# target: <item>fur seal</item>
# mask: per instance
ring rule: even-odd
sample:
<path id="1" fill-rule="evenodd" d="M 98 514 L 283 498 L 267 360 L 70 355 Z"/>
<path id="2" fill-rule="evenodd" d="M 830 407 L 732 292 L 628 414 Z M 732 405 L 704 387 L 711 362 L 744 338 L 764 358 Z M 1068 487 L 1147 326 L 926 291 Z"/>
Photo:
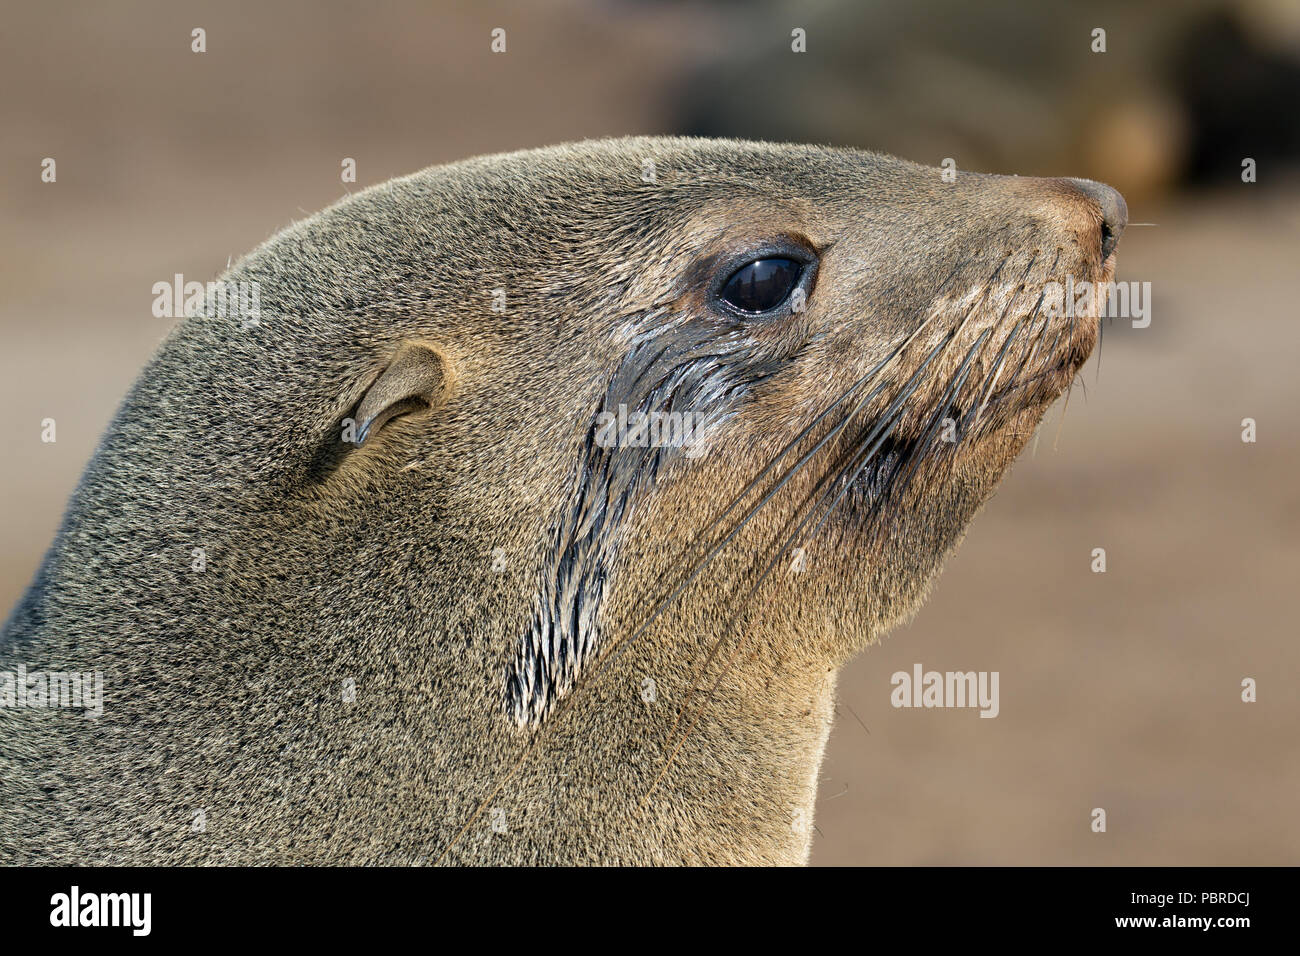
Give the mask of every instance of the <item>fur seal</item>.
<path id="1" fill-rule="evenodd" d="M 723 140 L 634 137 L 472 159 L 372 187 L 280 232 L 223 277 L 260 290 L 258 321 L 196 312 L 179 323 L 136 382 L 89 464 L 47 557 L 2 631 L 0 672 L 102 674 L 102 716 L 62 707 L 0 706 L 0 857 L 11 863 L 798 863 L 809 855 L 813 800 L 839 666 L 915 610 L 945 556 L 1098 339 L 1097 319 L 1043 307 L 1053 281 L 1109 281 L 1126 212 L 1118 192 L 1089 181 L 958 175 L 863 151 Z"/>

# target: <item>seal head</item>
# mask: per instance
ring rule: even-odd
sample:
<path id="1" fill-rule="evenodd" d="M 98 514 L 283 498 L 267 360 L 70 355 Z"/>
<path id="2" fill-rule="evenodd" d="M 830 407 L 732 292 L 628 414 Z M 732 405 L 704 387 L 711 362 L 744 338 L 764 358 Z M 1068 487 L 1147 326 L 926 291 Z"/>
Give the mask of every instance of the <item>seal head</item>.
<path id="1" fill-rule="evenodd" d="M 860 151 L 730 141 L 646 138 L 596 142 L 469 160 L 374 187 L 281 232 L 223 277 L 258 288 L 258 317 L 191 315 L 176 328 L 135 385 L 88 468 L 49 556 L 6 627 L 0 662 L 104 674 L 104 713 L 96 720 L 0 707 L 0 774 L 16 791 L 0 810 L 0 842 L 16 859 L 148 862 L 789 862 L 804 859 L 838 666 L 915 610 L 940 564 L 1099 338 L 1095 311 L 1062 308 L 1056 287 L 1109 281 L 1126 213 L 1117 192 L 1088 181 L 956 174 Z"/>

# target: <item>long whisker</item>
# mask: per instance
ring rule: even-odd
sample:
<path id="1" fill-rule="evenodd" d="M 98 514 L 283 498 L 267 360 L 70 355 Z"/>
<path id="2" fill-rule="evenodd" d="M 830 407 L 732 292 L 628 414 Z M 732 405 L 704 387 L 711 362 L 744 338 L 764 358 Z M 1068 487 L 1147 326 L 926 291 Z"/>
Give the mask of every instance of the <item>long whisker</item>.
<path id="1" fill-rule="evenodd" d="M 546 731 L 556 725 L 560 717 L 572 707 L 581 687 L 590 683 L 640 635 L 646 631 L 650 625 L 691 583 L 738 532 L 739 527 L 733 529 L 692 568 L 684 581 L 653 609 L 648 619 L 635 629 L 627 639 L 618 642 L 601 654 L 585 680 L 581 679 L 554 711 L 546 728 L 535 734 L 439 855 L 436 862 L 441 862 L 479 818 L 496 797 L 515 776 L 546 735 Z M 697 535 L 691 551 L 696 552 L 705 535 L 724 520 L 738 505 L 776 466 L 793 449 L 824 421 L 831 412 L 848 400 L 859 388 L 863 388 L 911 343 L 940 313 L 936 310 L 878 365 L 856 382 L 800 432 L 745 487 L 729 505 Z M 930 362 L 953 339 L 951 334 L 944 341 L 941 346 L 930 354 L 905 387 L 906 395 L 894 404 L 898 406 L 917 389 L 915 384 L 921 372 Z M 783 486 L 793 474 L 802 469 L 816 451 L 826 446 L 828 440 L 817 442 L 812 452 L 802 457 L 780 481 Z M 867 398 L 859 402 L 836 430 L 836 435 L 878 392 L 874 390 Z M 939 286 L 940 295 L 969 260 L 959 262 Z M 773 559 L 750 591 L 751 596 L 783 555 L 779 552 Z M 889 436 L 901 415 L 896 413 L 889 432 L 882 436 L 869 454 L 867 460 L 874 455 Z M 741 527 L 773 497 L 770 492 L 740 522 Z M 985 285 L 984 296 L 1009 258 L 1000 261 Z M 843 496 L 842 492 L 829 507 L 828 514 Z M 860 474 L 864 463 L 854 475 Z M 710 652 L 710 658 L 716 652 L 716 648 Z"/>
<path id="2" fill-rule="evenodd" d="M 971 346 L 940 401 L 936 405 L 906 464 L 906 471 L 895 481 L 890 483 L 900 491 L 906 488 L 922 461 L 926 460 L 933 444 L 934 435 L 954 401 L 964 387 L 969 376 L 977 353 L 981 352 L 984 342 L 991 338 L 993 330 L 989 328 L 982 332 L 976 342 Z"/>
<path id="3" fill-rule="evenodd" d="M 960 329 L 960 325 L 949 332 L 945 339 L 929 353 L 882 416 L 881 421 L 859 445 L 850 459 L 857 459 L 862 449 L 869 447 L 853 474 L 827 508 L 810 538 L 815 538 L 825 521 L 879 450 L 892 435 L 904 413 L 903 407 L 919 387 L 923 374 L 933 360 L 947 348 Z M 821 502 L 834 486 L 832 482 L 778 549 L 749 589 L 738 607 L 744 607 L 778 564 L 815 514 Z M 688 713 L 693 717 L 685 732 L 676 740 L 662 768 L 640 801 L 642 808 L 667 772 L 694 726 L 697 710 L 690 709 L 698 689 L 693 686 L 677 719 L 669 730 L 669 740 L 673 739 L 676 730 Z M 697 671 L 700 675 L 707 670 L 739 619 L 738 610 Z M 985 340 L 982 335 L 966 359 L 968 364 L 975 350 Z M 727 671 L 725 667 L 711 689 L 715 688 Z M 842 480 L 848 468 L 839 474 Z M 728 661 L 734 661 L 734 651 Z"/>
<path id="4" fill-rule="evenodd" d="M 841 490 L 830 503 L 810 538 L 814 538 L 830 515 L 887 440 L 892 436 L 894 429 L 903 416 L 900 411 L 889 423 L 889 427 L 876 441 L 854 470 L 852 475 L 848 477 L 848 468 L 844 469 L 830 485 L 841 484 Z M 644 808 L 654 791 L 670 769 L 678 754 L 698 722 L 700 711 L 698 707 L 689 709 L 698 691 L 693 687 L 685 705 L 670 730 L 669 740 L 688 713 L 690 720 L 673 745 L 663 766 L 639 802 L 639 808 Z M 790 546 L 816 511 L 810 508 L 807 515 L 786 539 L 745 596 L 745 604 L 789 550 Z M 719 673 L 706 693 L 712 695 L 729 672 L 745 642 L 737 641 Z M 739 618 L 739 610 L 730 620 L 724 634 L 715 644 L 701 668 L 701 672 L 709 666 Z"/>
<path id="5" fill-rule="evenodd" d="M 1008 347 L 1020 331 L 1022 323 L 1018 321 L 1004 344 L 1002 352 L 992 372 L 986 377 L 987 387 L 983 389 L 982 398 L 974 415 L 968 415 L 968 422 L 977 420 L 983 413 L 1000 379 L 1000 370 L 1003 366 Z M 1019 377 L 1035 356 L 1050 322 L 1050 316 L 1045 318 L 1033 345 L 1022 359 L 1012 377 L 1013 382 Z M 1042 308 L 1046 293 L 1045 288 L 1040 293 L 1033 309 L 1025 321 L 1027 330 L 1032 330 L 1036 319 Z M 1058 249 L 1051 265 L 1047 271 L 1047 275 L 1053 274 L 1062 252 Z"/>
<path id="6" fill-rule="evenodd" d="M 860 399 L 850 412 L 793 465 L 739 520 L 735 525 L 694 562 L 678 585 L 652 608 L 647 618 L 624 639 L 605 653 L 590 669 L 590 679 L 594 679 L 606 667 L 618 659 L 624 649 L 638 639 L 662 614 L 707 568 L 721 551 L 738 535 L 754 516 L 776 496 L 816 453 L 829 444 L 869 402 L 880 393 L 883 383 Z M 691 551 L 698 551 L 699 543 L 705 534 L 720 523 L 772 470 L 781 459 L 857 389 L 870 382 L 920 334 L 939 313 L 935 312 L 923 322 L 870 371 L 860 378 L 781 451 L 733 500 L 725 509 L 698 533 Z M 1005 263 L 1005 258 L 994 271 L 988 282 L 993 281 Z"/>
<path id="7" fill-rule="evenodd" d="M 986 375 L 985 380 L 986 384 L 981 388 L 981 397 L 979 402 L 969 411 L 963 424 L 967 425 L 980 419 L 996 386 L 1011 346 L 1016 339 L 1021 328 L 1025 326 L 1025 320 L 1022 316 L 1014 325 L 1004 342 L 991 369 Z M 1043 299 L 1040 293 L 1039 304 Z"/>
<path id="8" fill-rule="evenodd" d="M 986 336 L 991 335 L 991 330 L 986 330 L 971 347 L 945 393 L 944 402 L 931 417 L 930 425 L 941 419 L 942 409 L 963 387 L 975 356 L 981 349 Z M 815 539 L 837 505 L 870 462 L 875 448 L 857 466 L 851 478 L 844 484 L 844 488 L 826 511 L 811 535 L 809 539 Z M 887 496 L 891 494 L 896 494 L 899 489 L 895 481 L 891 480 L 888 486 L 883 489 L 873 502 L 869 517 L 875 514 L 882 506 Z"/>
<path id="9" fill-rule="evenodd" d="M 1041 344 L 1043 338 L 1051 323 L 1051 315 L 1044 316 L 1042 324 L 1034 343 L 1031 352 L 1026 358 L 1026 363 L 1022 363 L 1021 370 L 1027 366 L 1027 363 L 1031 362 Z M 1062 250 L 1058 248 L 1052 263 L 1046 271 L 1047 276 L 1053 275 L 1060 260 Z M 1035 308 L 1034 316 L 1031 316 L 1031 324 L 1033 319 L 1038 313 L 1041 308 L 1043 296 L 1040 296 L 1040 299 Z"/>
<path id="10" fill-rule="evenodd" d="M 936 311 L 917 327 L 879 363 L 856 381 L 794 437 L 730 502 L 727 507 L 706 525 L 696 537 L 694 544 L 698 545 L 708 531 L 717 526 L 775 467 L 784 457 L 825 420 L 830 413 L 848 399 L 860 388 L 872 380 L 918 336 L 940 314 Z M 952 278 L 968 263 L 968 259 L 960 262 L 941 284 L 939 294 L 946 290 Z M 857 404 L 836 430 L 840 429 L 871 399 L 872 395 Z M 795 465 L 793 470 L 797 470 L 818 450 L 826 444 L 825 439 L 819 443 Z"/>
<path id="11" fill-rule="evenodd" d="M 815 505 L 784 541 L 748 590 L 719 638 L 713 645 L 699 669 L 686 700 L 669 730 L 667 739 L 674 742 L 663 765 L 639 802 L 639 809 L 644 807 L 659 784 L 667 774 L 698 721 L 699 708 L 692 705 L 699 692 L 697 676 L 704 673 L 716 658 L 719 651 L 731 635 L 744 607 L 788 552 L 790 547 L 816 512 Z M 903 416 L 899 411 L 888 423 L 889 427 L 876 441 L 851 479 L 843 484 L 843 488 L 827 509 L 827 516 L 843 497 L 856 478 L 890 437 Z M 707 693 L 712 694 L 728 672 L 743 644 L 743 640 L 736 643 L 718 676 Z M 675 731 L 689 716 L 689 721 L 680 736 Z M 837 477 L 842 481 L 847 469 Z M 837 482 L 831 481 L 827 493 Z M 818 504 L 825 498 L 824 494 L 818 498 Z"/>
<path id="12" fill-rule="evenodd" d="M 859 461 L 840 472 L 841 481 L 851 468 L 853 473 L 826 509 L 808 540 L 814 540 L 835 509 L 892 434 L 903 415 L 903 406 L 914 394 L 928 365 L 957 337 L 975 311 L 978 301 L 921 364 L 882 416 L 881 420 L 849 457 L 850 462 Z M 942 399 L 926 424 L 920 440 L 926 451 L 931 444 L 934 432 L 954 397 L 965 384 L 975 358 L 992 334 L 992 328 L 985 330 L 971 346 Z M 832 481 L 796 527 L 786 538 L 740 603 L 744 606 L 783 557 L 817 511 L 818 507 L 837 482 Z M 699 717 L 697 707 L 686 729 L 674 744 L 664 765 L 640 801 L 642 808 L 672 765 Z M 737 612 L 698 670 L 697 675 L 708 669 L 739 617 Z M 710 689 L 710 695 L 729 671 L 743 642 L 736 645 Z M 694 685 L 669 733 L 669 740 L 685 716 L 696 694 Z M 914 473 L 919 457 L 912 457 L 903 485 Z M 873 503 L 873 513 L 891 490 L 885 487 Z M 985 286 L 985 296 L 1006 260 L 1002 261 Z M 1004 319 L 1014 301 L 1014 296 L 1003 311 Z M 1027 275 L 1033 264 L 1031 259 L 1020 279 Z"/>
<path id="13" fill-rule="evenodd" d="M 787 444 L 783 449 L 697 537 L 697 542 L 707 530 L 717 525 L 772 469 L 837 407 L 884 369 L 887 364 L 900 354 L 938 314 L 937 310 L 922 323 L 879 364 L 855 383 Z M 582 686 L 587 685 L 663 612 L 691 583 L 721 548 L 716 546 L 674 591 L 654 608 L 649 618 L 627 638 L 601 654 L 589 672 L 588 679 L 582 679 L 559 704 L 551 716 L 548 727 L 554 727 L 561 716 L 571 708 Z M 435 863 L 440 863 L 480 817 L 493 800 L 515 776 L 546 735 L 544 731 L 534 735 L 438 856 Z M 963 260 L 958 263 L 940 285 L 938 294 L 942 293 L 969 260 Z M 805 456 L 796 468 L 800 467 L 811 456 Z M 734 530 L 722 544 L 734 537 Z M 859 404 L 848 418 L 861 409 Z"/>
<path id="14" fill-rule="evenodd" d="M 915 329 L 879 363 L 855 382 L 782 448 L 777 454 L 733 499 L 726 508 L 704 527 L 696 538 L 697 543 L 703 534 L 719 523 L 771 472 L 778 462 L 782 459 L 816 428 L 831 412 L 849 398 L 854 392 L 877 376 L 887 364 L 900 354 L 938 315 L 937 310 Z M 967 259 L 959 262 L 940 285 L 938 294 L 942 294 L 956 274 L 971 260 Z M 861 408 L 860 403 L 855 412 Z"/>

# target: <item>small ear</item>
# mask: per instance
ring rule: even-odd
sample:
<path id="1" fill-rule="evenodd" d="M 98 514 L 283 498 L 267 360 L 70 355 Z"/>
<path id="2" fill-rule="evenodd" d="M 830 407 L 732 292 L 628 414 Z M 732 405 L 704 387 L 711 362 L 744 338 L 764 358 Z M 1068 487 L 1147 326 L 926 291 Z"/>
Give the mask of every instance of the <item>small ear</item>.
<path id="1" fill-rule="evenodd" d="M 401 345 L 385 369 L 365 392 L 354 417 L 356 424 L 356 446 L 362 445 L 372 433 L 376 432 L 391 418 L 408 412 L 437 404 L 446 385 L 447 375 L 442 356 L 430 346 L 408 342 Z"/>

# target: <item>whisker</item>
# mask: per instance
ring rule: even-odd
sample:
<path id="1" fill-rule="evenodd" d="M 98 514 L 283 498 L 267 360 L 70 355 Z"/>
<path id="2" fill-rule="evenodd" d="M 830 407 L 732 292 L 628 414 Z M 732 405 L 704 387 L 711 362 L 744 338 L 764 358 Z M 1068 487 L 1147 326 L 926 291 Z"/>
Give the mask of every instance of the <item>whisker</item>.
<path id="1" fill-rule="evenodd" d="M 925 460 L 930 451 L 936 430 L 945 417 L 955 398 L 960 393 L 968 378 L 977 352 L 981 351 L 985 341 L 991 337 L 993 329 L 985 329 L 971 347 L 949 386 L 935 408 L 908 460 L 906 472 L 899 478 L 891 481 L 889 491 L 896 484 L 899 491 L 904 490 L 919 467 L 920 462 Z"/>
<path id="2" fill-rule="evenodd" d="M 901 353 L 937 316 L 938 311 L 926 319 L 879 363 L 854 383 L 790 441 L 737 495 L 728 506 L 703 528 L 696 538 L 697 544 L 706 533 L 722 521 L 775 467 L 778 462 L 782 459 L 817 427 L 831 412 L 845 401 L 857 390 L 878 375 L 886 365 Z M 960 262 L 940 285 L 939 293 L 945 291 L 952 278 L 969 262 L 969 258 Z M 864 403 L 860 402 L 849 414 L 850 418 L 863 408 Z M 818 450 L 825 443 L 819 443 L 812 451 Z M 805 456 L 800 465 L 809 457 Z"/>
<path id="3" fill-rule="evenodd" d="M 1045 316 L 1041 327 L 1035 337 L 1033 345 L 1022 359 L 1011 377 L 1012 382 L 1018 379 L 1036 356 L 1051 321 L 1051 316 Z M 1040 294 L 1028 319 L 1027 329 L 1032 329 L 1036 318 L 1040 312 L 1045 298 L 1045 288 Z M 998 379 L 994 379 L 985 391 L 978 410 L 978 414 L 982 415 L 985 407 L 995 388 Z M 1053 273 L 1060 258 L 1059 249 L 1047 271 L 1048 276 Z M 996 368 L 1001 368 L 1000 360 Z M 1017 329 L 1013 329 L 1013 333 L 1019 329 L 1017 323 Z"/>
<path id="4" fill-rule="evenodd" d="M 441 863 L 497 796 L 516 775 L 550 730 L 559 723 L 559 718 L 571 708 L 581 688 L 590 683 L 653 623 L 658 617 L 698 576 L 729 541 L 733 540 L 738 531 L 739 527 L 733 529 L 692 568 L 684 581 L 653 609 L 648 619 L 636 628 L 629 637 L 602 651 L 585 679 L 581 677 L 565 698 L 560 701 L 546 726 L 534 735 L 466 821 L 456 832 L 434 862 Z M 856 382 L 793 438 L 741 491 L 723 511 L 697 534 L 689 553 L 696 552 L 707 534 L 724 520 L 794 448 L 826 420 L 829 415 L 873 379 L 917 337 L 940 313 L 936 311 L 921 323 L 878 365 Z M 894 411 L 915 392 L 920 374 L 936 355 L 945 348 L 956 334 L 949 335 L 939 347 L 932 351 L 904 388 L 905 394 L 890 407 Z M 887 432 L 881 436 L 845 487 L 828 509 L 827 516 L 877 451 L 890 436 L 902 414 L 895 414 Z M 827 441 L 819 441 L 810 454 L 803 456 L 780 481 L 782 485 L 789 480 L 791 474 L 804 468 L 815 452 L 826 446 Z M 946 291 L 954 277 L 970 262 L 969 257 L 957 264 L 940 285 L 936 297 Z M 866 399 L 858 403 L 836 430 L 836 434 L 880 392 L 874 389 Z M 783 555 L 784 545 L 749 591 L 751 596 Z M 985 284 L 984 296 L 1010 257 L 1001 260 Z M 742 526 L 773 497 L 769 493 L 741 522 Z M 647 793 L 646 798 L 671 764 L 671 758 Z M 738 611 L 728 625 L 725 637 L 740 615 Z M 673 752 L 673 756 L 686 738 L 684 734 Z M 715 644 L 708 657 L 713 658 L 719 645 Z M 793 534 L 798 535 L 807 519 Z M 674 728 L 682 721 L 680 712 Z"/>
<path id="5" fill-rule="evenodd" d="M 947 348 L 959 330 L 959 326 L 949 332 L 943 341 L 931 351 L 884 413 L 881 420 L 849 459 L 856 459 L 861 449 L 869 445 L 870 449 L 826 510 L 810 538 L 815 538 L 829 516 L 868 464 L 893 433 L 904 413 L 903 406 L 918 388 L 924 372 L 931 362 Z M 849 472 L 847 467 L 807 511 L 805 517 L 784 541 L 748 590 L 739 606 L 744 607 L 778 564 L 815 514 L 825 495 Z M 641 799 L 639 806 L 643 807 L 668 771 L 695 724 L 696 711 L 690 707 L 697 694 L 698 686 L 693 686 L 675 722 L 669 730 L 668 739 L 672 740 L 676 730 L 689 712 L 693 718 L 671 749 L 664 765 Z M 715 659 L 724 642 L 729 638 L 741 612 L 737 611 L 696 672 L 703 674 Z M 743 642 L 738 643 L 709 691 L 715 690 L 728 671 Z"/>
<path id="6" fill-rule="evenodd" d="M 849 467 L 841 471 L 830 485 L 841 484 L 841 490 L 830 503 L 809 538 L 814 539 L 830 515 L 887 440 L 892 436 L 894 429 L 903 416 L 900 411 L 889 423 L 888 427 L 848 477 Z M 674 762 L 678 754 L 698 722 L 699 708 L 688 709 L 698 690 L 693 688 L 669 733 L 669 740 L 689 712 L 690 720 L 672 747 L 663 766 L 639 802 L 639 809 L 643 808 Z M 815 507 L 809 509 L 807 515 L 786 539 L 745 596 L 746 603 L 789 550 L 790 546 L 815 513 Z M 715 692 L 730 670 L 744 644 L 743 639 L 736 643 L 709 689 L 708 694 Z M 711 650 L 699 672 L 706 670 L 739 618 L 738 612 L 729 620 L 727 628 Z M 883 498 L 883 493 L 873 506 L 873 512 Z"/>
<path id="7" fill-rule="evenodd" d="M 866 461 L 870 460 L 891 434 L 901 417 L 900 407 L 915 393 L 926 368 L 957 336 L 988 292 L 1007 260 L 1003 258 L 984 285 L 983 292 L 979 300 L 971 306 L 961 322 L 949 332 L 941 343 L 933 349 L 908 380 L 882 416 L 881 420 L 850 456 L 850 460 L 856 458 L 863 448 L 875 441 L 876 443 L 867 454 Z M 748 601 L 788 550 L 793 541 L 805 527 L 835 482 L 833 480 L 827 488 L 807 510 L 805 517 L 784 541 L 747 593 L 742 605 Z M 737 617 L 732 617 L 722 635 L 710 650 L 704 661 L 696 671 L 697 675 L 706 671 L 716 657 L 718 651 L 730 633 Z M 674 747 L 665 766 L 641 801 L 642 806 L 670 765 L 676 753 L 684 741 L 685 735 Z M 669 731 L 669 740 L 680 724 L 698 688 L 693 685 L 681 712 Z M 828 509 L 828 515 L 851 485 L 851 480 Z M 813 490 L 814 496 L 826 481 L 824 477 Z M 982 335 L 972 351 L 984 342 L 986 336 Z M 907 338 L 909 342 L 921 330 L 919 328 Z M 865 467 L 865 461 L 854 476 L 861 473 L 861 467 Z M 888 427 L 888 431 L 883 435 L 879 434 Z M 851 415 L 840 426 L 846 424 Z M 873 391 L 873 395 L 877 393 L 878 389 Z"/>
<path id="8" fill-rule="evenodd" d="M 618 659 L 624 649 L 638 639 L 699 576 L 760 510 L 770 502 L 807 463 L 820 450 L 832 441 L 866 405 L 881 392 L 883 383 L 862 398 L 847 415 L 792 466 L 767 493 L 746 512 L 733 528 L 712 546 L 691 567 L 682 581 L 663 599 L 654 606 L 646 620 L 636 627 L 629 636 L 612 647 L 595 662 L 590 671 L 590 679 L 594 679 L 606 667 Z M 688 554 L 698 551 L 700 540 L 729 514 L 773 469 L 780 460 L 856 390 L 873 379 L 917 337 L 938 316 L 938 311 L 924 321 L 870 371 L 858 380 L 779 452 L 777 456 L 755 476 L 724 510 L 699 532 Z M 985 285 L 985 294 L 1005 263 L 1004 258 Z M 964 261 L 944 280 L 941 291 L 962 266 Z"/>
<path id="9" fill-rule="evenodd" d="M 981 398 L 978 404 L 972 407 L 963 421 L 963 425 L 978 421 L 983 414 L 990 398 L 1000 377 L 1000 372 L 1003 367 L 1011 346 L 1025 322 L 1023 318 L 1015 323 L 1006 338 L 991 369 L 985 378 L 986 386 L 981 387 Z"/>

